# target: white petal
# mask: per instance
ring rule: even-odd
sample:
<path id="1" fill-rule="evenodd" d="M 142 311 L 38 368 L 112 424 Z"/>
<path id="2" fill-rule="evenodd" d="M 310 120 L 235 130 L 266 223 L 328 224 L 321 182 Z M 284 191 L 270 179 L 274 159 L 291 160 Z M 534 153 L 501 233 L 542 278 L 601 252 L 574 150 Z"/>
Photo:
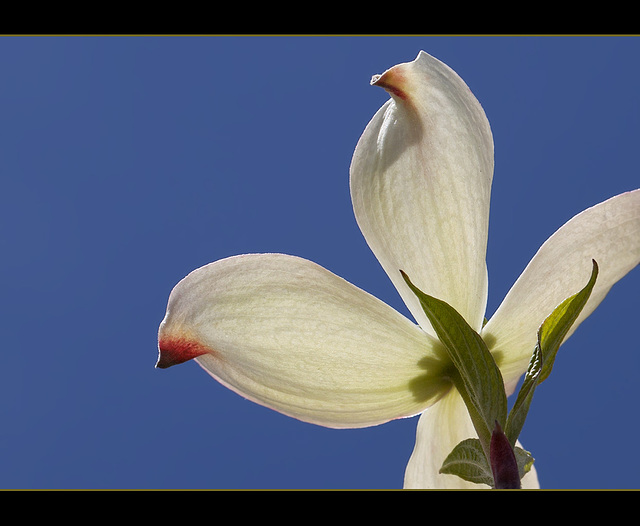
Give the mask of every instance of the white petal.
<path id="1" fill-rule="evenodd" d="M 362 427 L 416 414 L 435 401 L 450 385 L 441 377 L 441 363 L 436 342 L 412 322 L 379 300 L 314 263 L 300 258 L 278 254 L 255 254 L 232 257 L 209 264 L 191 273 L 176 286 L 170 295 L 167 313 L 159 330 L 160 368 L 193 358 L 223 385 L 254 401 L 301 420 L 331 427 Z"/>
<path id="2" fill-rule="evenodd" d="M 464 403 L 457 390 L 452 389 L 445 397 L 425 411 L 420 417 L 417 428 L 415 448 L 406 467 L 404 485 L 405 489 L 489 489 L 488 485 L 471 483 L 455 475 L 440 474 L 439 471 L 445 459 L 458 443 L 468 438 L 478 438 Z M 522 488 L 527 489 L 535 489 L 540 487 L 535 466 L 521 480 Z"/>
<path id="3" fill-rule="evenodd" d="M 592 270 L 592 258 L 597 261 L 599 268 L 598 278 L 589 300 L 567 337 L 588 317 L 603 299 L 612 286 L 640 262 L 640 190 L 636 190 L 612 198 L 584 211 L 573 218 L 551 236 L 541 247 L 513 286 L 496 312 L 483 330 L 483 337 L 496 357 L 506 383 L 513 382 L 525 371 L 535 345 L 538 327 L 560 302 L 582 289 L 588 281 Z"/>
<path id="4" fill-rule="evenodd" d="M 428 409 L 420 416 L 417 428 L 415 446 L 406 469 L 404 484 L 405 489 L 466 489 L 489 488 L 489 486 L 470 483 L 457 476 L 438 473 L 445 459 L 458 443 L 468 438 L 478 438 L 470 419 L 465 405 L 457 391 L 453 388 L 444 398 Z"/>
<path id="5" fill-rule="evenodd" d="M 490 193 L 493 170 L 493 140 L 487 119 L 479 103 L 459 76 L 446 65 L 422 51 L 413 62 L 397 65 L 371 81 L 384 88 L 393 96 L 374 116 L 358 142 L 351 165 L 351 192 L 356 219 L 370 247 L 397 288 L 414 317 L 425 330 L 432 330 L 418 302 L 398 271 L 403 269 L 419 289 L 454 306 L 477 331 L 482 326 L 487 294 L 487 278 L 485 261 Z"/>

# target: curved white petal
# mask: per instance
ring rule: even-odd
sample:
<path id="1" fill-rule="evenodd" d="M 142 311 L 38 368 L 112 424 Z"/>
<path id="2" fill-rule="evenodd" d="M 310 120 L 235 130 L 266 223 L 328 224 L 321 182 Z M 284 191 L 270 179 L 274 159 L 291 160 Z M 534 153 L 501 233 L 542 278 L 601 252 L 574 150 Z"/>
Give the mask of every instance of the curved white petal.
<path id="1" fill-rule="evenodd" d="M 575 216 L 557 231 L 542 245 L 513 286 L 494 315 L 484 328 L 482 335 L 498 361 L 506 383 L 515 381 L 526 369 L 535 345 L 538 327 L 560 302 L 582 289 L 588 281 L 592 271 L 592 258 L 597 261 L 599 269 L 598 278 L 589 300 L 568 334 L 567 338 L 593 311 L 604 298 L 612 286 L 640 262 L 640 189 L 619 195 L 586 210 Z"/>
<path id="2" fill-rule="evenodd" d="M 489 489 L 488 485 L 471 483 L 455 475 L 440 474 L 439 471 L 445 459 L 458 443 L 468 438 L 478 438 L 465 405 L 457 390 L 453 389 L 437 403 L 426 410 L 419 418 L 417 429 L 415 446 L 405 472 L 404 489 Z M 535 489 L 539 488 L 537 473 L 534 466 L 521 480 L 522 488 L 527 489 Z"/>
<path id="3" fill-rule="evenodd" d="M 477 331 L 481 328 L 486 305 L 487 281 L 485 261 L 490 193 L 493 170 L 493 139 L 488 122 L 481 106 L 462 79 L 446 65 L 423 52 L 413 62 L 397 65 L 372 80 L 372 84 L 384 87 L 393 96 L 375 115 L 366 128 L 355 149 L 350 171 L 350 186 L 356 219 L 367 242 L 398 290 L 414 317 L 425 330 L 433 331 L 417 300 L 400 275 L 399 270 L 405 271 L 415 285 L 424 292 L 447 302 L 457 309 Z"/>
<path id="4" fill-rule="evenodd" d="M 441 360 L 436 342 L 416 325 L 381 301 L 314 263 L 300 258 L 278 254 L 252 254 L 232 257 L 215 262 L 194 271 L 176 285 L 170 296 L 166 315 L 159 330 L 160 368 L 193 358 L 223 385 L 256 402 L 301 420 L 331 427 L 363 427 L 419 413 L 443 394 L 450 385 L 441 376 Z"/>

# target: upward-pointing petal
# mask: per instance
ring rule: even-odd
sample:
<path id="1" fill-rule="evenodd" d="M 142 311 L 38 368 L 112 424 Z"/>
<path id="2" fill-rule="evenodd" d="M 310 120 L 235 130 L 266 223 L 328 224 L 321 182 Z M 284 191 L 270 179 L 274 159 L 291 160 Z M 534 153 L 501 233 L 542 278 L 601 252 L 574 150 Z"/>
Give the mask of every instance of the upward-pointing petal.
<path id="1" fill-rule="evenodd" d="M 446 363 L 436 341 L 409 320 L 379 300 L 314 263 L 300 258 L 278 254 L 253 254 L 233 257 L 214 262 L 193 272 L 176 285 L 170 296 L 166 315 L 159 330 L 160 368 L 193 358 L 223 385 L 256 402 L 298 419 L 330 427 L 363 427 L 418 413 L 438 399 L 451 385 L 440 375 Z"/>
<path id="2" fill-rule="evenodd" d="M 569 337 L 582 321 L 591 314 L 604 298 L 612 286 L 640 262 L 640 189 L 619 195 L 581 212 L 559 229 L 543 244 L 524 270 L 482 332 L 483 337 L 496 357 L 506 383 L 516 381 L 525 370 L 536 343 L 537 330 L 547 316 L 565 299 L 581 290 L 587 283 L 592 270 L 592 259 L 597 262 L 599 271 L 595 286 L 585 306 L 565 338 Z"/>
<path id="3" fill-rule="evenodd" d="M 374 116 L 358 142 L 351 165 L 351 192 L 356 219 L 367 242 L 398 290 L 414 317 L 425 330 L 432 330 L 416 298 L 406 285 L 399 271 L 403 270 L 421 291 L 451 304 L 476 331 L 482 327 L 487 293 L 486 252 L 490 191 L 493 172 L 493 141 L 488 121 L 479 103 L 459 76 L 446 65 L 422 51 L 413 62 L 398 65 L 372 80 L 372 84 L 385 88 L 393 96 Z"/>

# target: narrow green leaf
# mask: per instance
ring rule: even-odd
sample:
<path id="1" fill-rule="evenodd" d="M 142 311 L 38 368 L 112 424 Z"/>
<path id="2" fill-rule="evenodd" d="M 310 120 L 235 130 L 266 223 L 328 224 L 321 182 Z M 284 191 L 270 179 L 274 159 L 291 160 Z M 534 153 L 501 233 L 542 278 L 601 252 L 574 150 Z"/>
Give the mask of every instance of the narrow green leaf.
<path id="1" fill-rule="evenodd" d="M 484 416 L 478 410 L 477 405 L 474 401 L 467 388 L 467 384 L 463 380 L 458 370 L 454 368 L 450 373 L 451 379 L 454 385 L 461 396 L 466 406 L 471 420 L 480 440 L 485 452 L 487 459 L 490 454 L 490 446 L 491 434 Z"/>
<path id="2" fill-rule="evenodd" d="M 542 369 L 542 353 L 539 345 L 536 345 L 522 384 L 515 402 L 508 416 L 506 425 L 504 431 L 511 445 L 514 446 L 519 435 L 523 427 L 532 399 L 535 389 L 538 384 L 539 375 Z"/>
<path id="3" fill-rule="evenodd" d="M 593 260 L 592 274 L 588 283 L 582 290 L 563 301 L 544 321 L 538 331 L 538 340 L 517 398 L 508 416 L 505 433 L 513 447 L 523 427 L 535 389 L 550 373 L 558 350 L 563 340 L 585 305 L 595 284 L 598 273 L 597 262 Z"/>
<path id="4" fill-rule="evenodd" d="M 494 481 L 490 466 L 485 455 L 481 444 L 478 439 L 467 439 L 458 444 L 446 458 L 439 473 L 456 475 L 469 482 L 486 484 L 492 487 L 494 486 Z"/>
<path id="5" fill-rule="evenodd" d="M 490 440 L 496 419 L 501 425 L 505 424 L 507 413 L 507 402 L 502 375 L 486 345 L 482 339 L 455 309 L 443 301 L 427 295 L 414 286 L 407 275 L 401 271 L 403 277 L 408 285 L 418 298 L 438 337 L 445 347 L 462 381 L 455 384 L 466 403 L 486 455 L 489 455 Z"/>
<path id="6" fill-rule="evenodd" d="M 544 381 L 550 374 L 558 350 L 566 335 L 584 307 L 591 294 L 597 278 L 598 272 L 598 266 L 596 261 L 592 260 L 593 264 L 592 273 L 589 282 L 581 291 L 566 299 L 554 310 L 550 316 L 545 319 L 538 331 L 538 344 L 541 350 L 543 364 L 538 383 Z"/>

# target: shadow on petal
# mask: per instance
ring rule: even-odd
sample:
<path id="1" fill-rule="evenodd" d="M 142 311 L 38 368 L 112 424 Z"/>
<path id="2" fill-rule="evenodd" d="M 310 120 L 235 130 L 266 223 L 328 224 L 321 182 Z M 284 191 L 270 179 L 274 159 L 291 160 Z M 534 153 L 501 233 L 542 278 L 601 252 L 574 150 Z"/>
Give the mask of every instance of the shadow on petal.
<path id="1" fill-rule="evenodd" d="M 421 123 L 410 107 L 406 107 L 392 100 L 380 110 L 382 119 L 371 124 L 371 132 L 375 133 L 376 153 L 369 159 L 374 163 L 369 172 L 379 172 L 384 173 L 388 170 L 413 146 L 420 143 L 422 136 L 422 128 Z"/>
<path id="2" fill-rule="evenodd" d="M 490 351 L 496 363 L 499 367 L 503 362 L 505 358 L 505 352 L 500 347 L 496 348 L 497 340 L 495 336 L 490 333 L 486 333 L 482 332 L 482 338 Z M 533 354 L 533 347 L 532 352 Z"/>
<path id="3" fill-rule="evenodd" d="M 423 402 L 430 400 L 434 403 L 445 395 L 453 386 L 449 372 L 453 366 L 444 349 L 443 345 L 438 342 L 435 352 L 438 358 L 430 357 L 424 357 L 418 363 L 419 367 L 427 372 L 413 379 L 409 383 L 409 387 L 416 401 Z"/>

